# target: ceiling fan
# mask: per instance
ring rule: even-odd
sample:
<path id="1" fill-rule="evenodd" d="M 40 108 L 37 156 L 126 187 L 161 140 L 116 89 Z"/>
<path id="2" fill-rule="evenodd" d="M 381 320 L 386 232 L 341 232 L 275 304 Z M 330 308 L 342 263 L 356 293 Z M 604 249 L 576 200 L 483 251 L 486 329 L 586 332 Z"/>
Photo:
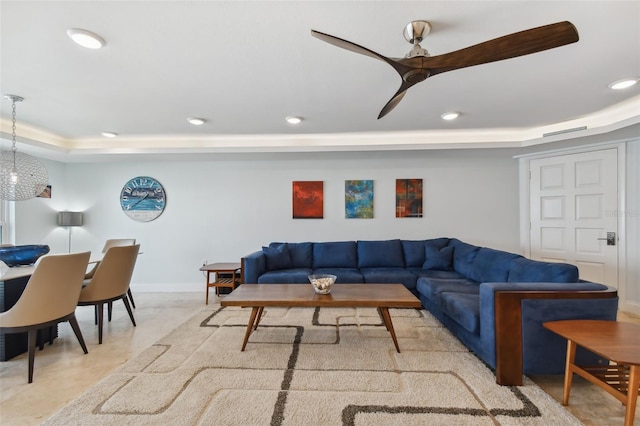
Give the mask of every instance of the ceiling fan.
<path id="1" fill-rule="evenodd" d="M 579 41 L 579 37 L 575 27 L 572 23 L 565 21 L 526 30 L 510 34 L 462 49 L 441 55 L 432 56 L 424 49 L 419 44 L 430 31 L 431 27 L 430 22 L 420 20 L 410 22 L 405 28 L 403 32 L 405 39 L 414 46 L 404 58 L 389 58 L 357 44 L 316 30 L 310 30 L 313 36 L 330 44 L 386 62 L 396 70 L 402 79 L 400 88 L 381 110 L 378 119 L 382 118 L 395 108 L 402 99 L 410 87 L 430 77 L 441 73 L 458 69 L 530 54 L 558 47 Z"/>

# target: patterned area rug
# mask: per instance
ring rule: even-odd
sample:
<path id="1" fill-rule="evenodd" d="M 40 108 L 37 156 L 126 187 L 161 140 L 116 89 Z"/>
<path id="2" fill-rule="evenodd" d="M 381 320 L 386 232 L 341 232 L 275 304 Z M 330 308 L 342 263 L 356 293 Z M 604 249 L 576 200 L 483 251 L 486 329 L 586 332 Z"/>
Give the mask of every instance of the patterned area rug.
<path id="1" fill-rule="evenodd" d="M 375 309 L 335 308 L 268 308 L 258 328 L 251 336 L 245 352 L 239 351 L 251 309 L 208 307 L 96 385 L 44 423 L 48 425 L 166 424 L 197 425 L 574 425 L 581 423 L 530 380 L 520 387 L 504 387 L 496 385 L 494 374 L 424 310 L 390 309 L 402 353 L 396 352 L 391 338 Z"/>

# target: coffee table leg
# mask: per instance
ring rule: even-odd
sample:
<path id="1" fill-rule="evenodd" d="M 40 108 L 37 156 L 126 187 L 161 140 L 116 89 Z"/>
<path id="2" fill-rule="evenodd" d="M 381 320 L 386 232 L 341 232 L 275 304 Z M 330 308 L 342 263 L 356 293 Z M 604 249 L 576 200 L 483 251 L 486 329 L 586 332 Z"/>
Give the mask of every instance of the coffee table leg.
<path id="1" fill-rule="evenodd" d="M 627 426 L 633 426 L 640 383 L 640 365 L 630 365 L 630 371 L 627 394 L 626 403 L 626 409 L 624 425 Z"/>
<path id="2" fill-rule="evenodd" d="M 241 351 L 244 351 L 250 335 L 253 329 L 254 325 L 258 312 L 261 309 L 258 307 L 253 307 L 245 334 L 242 346 Z"/>
<path id="3" fill-rule="evenodd" d="M 387 323 L 384 317 L 384 315 L 382 311 L 382 308 L 378 307 L 377 309 L 379 314 L 383 321 L 383 323 L 385 326 L 388 331 L 389 329 Z"/>
<path id="4" fill-rule="evenodd" d="M 563 400 L 562 404 L 567 406 L 569 402 L 569 398 L 573 375 L 573 371 L 572 367 L 574 363 L 575 359 L 576 351 L 576 345 L 574 341 L 568 340 L 567 345 L 567 351 L 565 367 L 565 372 L 563 394 Z"/>
<path id="5" fill-rule="evenodd" d="M 398 353 L 402 352 L 400 351 L 395 332 L 392 323 L 388 308 L 384 307 L 380 307 L 380 312 L 382 315 L 383 320 L 387 329 L 390 333 L 396 349 Z"/>
<path id="6" fill-rule="evenodd" d="M 257 318 L 254 325 L 253 330 L 256 330 L 259 324 L 263 314 L 264 308 L 265 307 L 261 306 L 258 311 Z"/>

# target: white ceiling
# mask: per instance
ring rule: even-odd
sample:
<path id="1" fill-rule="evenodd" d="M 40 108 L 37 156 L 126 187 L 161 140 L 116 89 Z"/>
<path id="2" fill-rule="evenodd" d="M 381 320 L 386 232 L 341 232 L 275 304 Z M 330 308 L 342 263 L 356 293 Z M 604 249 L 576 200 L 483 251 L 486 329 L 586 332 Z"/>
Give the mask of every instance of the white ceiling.
<path id="1" fill-rule="evenodd" d="M 24 147 L 67 156 L 127 152 L 233 152 L 271 150 L 374 149 L 400 149 L 451 146 L 520 146 L 542 141 L 542 133 L 577 127 L 612 129 L 640 121 L 640 84 L 625 91 L 611 91 L 607 84 L 626 77 L 640 77 L 640 1 L 630 1 L 108 1 L 0 1 L 1 92 L 25 97 L 17 107 L 19 135 Z M 400 86 L 400 77 L 386 63 L 332 46 L 309 35 L 312 29 L 335 35 L 390 57 L 403 57 L 411 48 L 401 34 L 406 23 L 420 18 L 430 21 L 433 29 L 421 45 L 435 56 L 511 33 L 564 20 L 574 23 L 581 37 L 577 43 L 522 57 L 439 74 L 411 88 L 397 108 L 378 121 L 378 113 Z M 108 44 L 101 50 L 88 50 L 75 45 L 66 35 L 67 28 L 83 28 L 100 34 Z M 11 102 L 1 99 L 2 129 L 5 140 L 10 132 Z M 444 122 L 439 116 L 450 109 L 463 112 L 456 122 Z M 304 122 L 295 128 L 283 121 L 287 115 L 303 115 Z M 210 121 L 196 128 L 185 120 L 193 115 Z M 100 131 L 115 131 L 121 136 L 112 140 L 100 136 Z"/>

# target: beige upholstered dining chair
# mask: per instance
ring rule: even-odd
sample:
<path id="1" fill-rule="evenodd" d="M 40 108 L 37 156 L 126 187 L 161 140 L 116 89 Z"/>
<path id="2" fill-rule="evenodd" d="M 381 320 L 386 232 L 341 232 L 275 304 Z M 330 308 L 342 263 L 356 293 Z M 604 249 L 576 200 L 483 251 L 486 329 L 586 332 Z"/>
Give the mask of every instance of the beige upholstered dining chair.
<path id="1" fill-rule="evenodd" d="M 107 250 L 112 247 L 132 245 L 136 245 L 136 239 L 126 238 L 128 239 L 108 239 L 106 240 L 102 250 L 102 254 L 106 253 Z M 85 276 L 85 280 L 90 279 L 93 275 L 97 267 L 97 264 L 95 264 L 92 270 L 89 271 Z M 135 309 L 136 307 L 130 288 L 127 292 L 132 307 Z M 108 319 L 111 320 L 111 305 L 109 305 L 109 312 Z"/>
<path id="2" fill-rule="evenodd" d="M 82 286 L 84 274 L 88 265 L 90 252 L 58 255 L 47 255 L 40 258 L 22 294 L 14 306 L 7 311 L 0 314 L 0 333 L 9 333 L 28 332 L 28 382 L 32 383 L 37 330 L 53 326 L 65 321 L 69 322 L 85 354 L 88 352 L 76 318 L 75 312 Z"/>
<path id="3" fill-rule="evenodd" d="M 97 310 L 97 321 L 99 329 L 99 343 L 102 344 L 102 338 L 104 310 L 104 304 L 122 299 L 133 325 L 136 326 L 133 314 L 128 298 L 127 293 L 137 258 L 140 245 L 117 246 L 108 248 L 103 258 L 97 266 L 95 272 L 90 280 L 85 280 L 85 286 L 81 289 L 78 306 L 94 305 Z"/>

